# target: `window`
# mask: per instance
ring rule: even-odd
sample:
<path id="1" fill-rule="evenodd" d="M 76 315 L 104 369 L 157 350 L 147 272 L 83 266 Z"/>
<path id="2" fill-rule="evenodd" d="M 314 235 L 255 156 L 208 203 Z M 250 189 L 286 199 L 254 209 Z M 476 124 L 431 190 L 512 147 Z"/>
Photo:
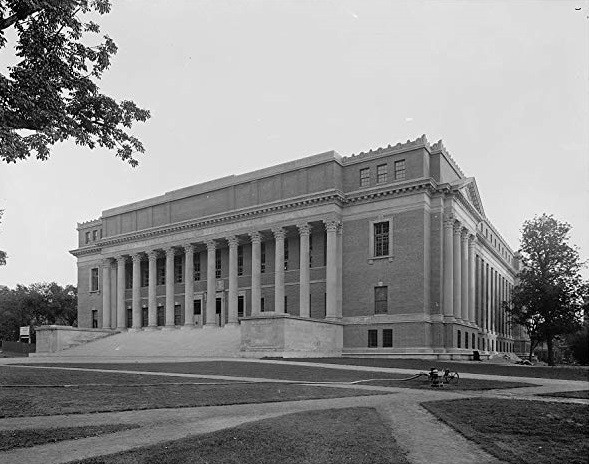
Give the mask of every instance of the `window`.
<path id="1" fill-rule="evenodd" d="M 389 348 L 393 346 L 393 330 L 391 329 L 383 329 L 383 347 L 389 347 Z"/>
<path id="2" fill-rule="evenodd" d="M 174 282 L 177 283 L 182 283 L 183 281 L 183 266 L 182 257 L 180 256 L 175 256 L 174 259 Z"/>
<path id="3" fill-rule="evenodd" d="M 406 177 L 406 166 L 404 158 L 403 160 L 396 161 L 394 164 L 395 174 L 395 180 L 404 180 Z"/>
<path id="4" fill-rule="evenodd" d="M 468 334 L 466 331 L 464 335 L 465 347 L 467 350 L 469 347 L 469 339 Z"/>
<path id="5" fill-rule="evenodd" d="M 237 258 L 238 272 L 238 276 L 242 276 L 243 274 L 244 260 L 243 251 L 243 247 L 242 245 L 238 245 L 237 252 Z"/>
<path id="6" fill-rule="evenodd" d="M 125 266 L 125 288 L 128 289 L 132 289 L 132 266 L 131 266 L 127 264 Z"/>
<path id="7" fill-rule="evenodd" d="M 457 332 L 457 348 L 461 348 L 461 332 L 459 329 Z"/>
<path id="8" fill-rule="evenodd" d="M 221 278 L 222 270 L 221 250 L 216 248 L 215 253 L 215 278 L 218 278 L 217 279 Z"/>
<path id="9" fill-rule="evenodd" d="M 375 286 L 374 289 L 375 314 L 386 314 L 388 311 L 388 286 Z"/>
<path id="10" fill-rule="evenodd" d="M 92 310 L 92 328 L 98 328 L 98 311 L 96 310 Z"/>
<path id="11" fill-rule="evenodd" d="M 387 182 L 387 164 L 377 165 L 377 183 L 383 183 Z"/>
<path id="12" fill-rule="evenodd" d="M 372 330 L 368 330 L 368 348 L 377 348 L 378 346 L 378 331 L 376 330 L 370 329 Z"/>
<path id="13" fill-rule="evenodd" d="M 202 311 L 202 300 L 198 299 L 193 301 L 193 315 L 201 315 Z"/>
<path id="14" fill-rule="evenodd" d="M 288 306 L 287 297 L 285 294 L 284 299 L 284 312 L 287 313 L 288 313 Z"/>
<path id="15" fill-rule="evenodd" d="M 288 238 L 285 238 L 284 241 L 284 270 L 288 270 L 289 250 L 289 243 Z"/>
<path id="16" fill-rule="evenodd" d="M 97 240 L 98 236 L 98 232 L 97 230 L 93 230 L 92 233 L 92 240 L 95 241 Z"/>
<path id="17" fill-rule="evenodd" d="M 148 265 L 145 265 L 145 263 L 142 263 L 141 270 L 141 287 L 145 287 L 149 285 L 149 270 Z"/>
<path id="18" fill-rule="evenodd" d="M 245 316 L 244 312 L 245 304 L 245 298 L 243 295 L 239 295 L 241 296 L 238 296 L 238 317 L 243 317 Z"/>
<path id="19" fill-rule="evenodd" d="M 181 325 L 182 325 L 182 316 L 181 305 L 179 304 L 175 304 L 174 309 L 174 325 L 178 326 Z"/>
<path id="20" fill-rule="evenodd" d="M 126 327 L 131 329 L 133 320 L 132 308 L 128 307 L 126 311 L 127 318 L 126 319 Z"/>
<path id="21" fill-rule="evenodd" d="M 85 232 L 85 244 L 88 244 L 90 241 L 90 232 L 88 231 L 89 232 Z"/>
<path id="22" fill-rule="evenodd" d="M 157 260 L 156 266 L 157 280 L 157 285 L 165 285 L 165 261 L 163 260 Z"/>
<path id="23" fill-rule="evenodd" d="M 103 237 L 103 230 L 101 229 L 100 228 L 99 233 L 100 239 L 104 238 Z"/>
<path id="24" fill-rule="evenodd" d="M 265 242 L 262 242 L 261 245 L 261 273 L 265 273 L 266 269 L 266 249 Z"/>
<path id="25" fill-rule="evenodd" d="M 374 224 L 374 257 L 383 256 L 389 256 L 389 221 L 386 222 L 380 222 Z"/>
<path id="26" fill-rule="evenodd" d="M 362 168 L 364 169 L 360 169 L 360 187 L 368 187 L 370 184 L 370 172 L 369 168 Z"/>
<path id="27" fill-rule="evenodd" d="M 476 338 L 474 332 L 472 335 L 472 343 L 471 345 L 474 350 L 475 347 L 475 342 Z"/>
<path id="28" fill-rule="evenodd" d="M 160 326 L 164 326 L 165 322 L 165 317 L 164 308 L 163 304 L 158 304 L 157 309 L 156 315 L 157 317 L 157 325 Z"/>
<path id="29" fill-rule="evenodd" d="M 148 326 L 148 308 L 145 306 L 143 306 L 142 309 L 142 327 L 144 327 Z"/>
<path id="30" fill-rule="evenodd" d="M 327 236 L 326 232 L 323 236 L 323 265 L 326 266 L 327 264 Z"/>
<path id="31" fill-rule="evenodd" d="M 264 312 L 265 310 L 265 301 L 264 297 L 262 297 L 260 303 L 260 308 L 261 312 Z"/>
<path id="32" fill-rule="evenodd" d="M 199 254 L 198 252 L 194 254 L 194 280 L 196 281 L 200 281 L 201 279 L 201 269 L 200 252 Z"/>
<path id="33" fill-rule="evenodd" d="M 99 289 L 99 269 L 97 268 L 93 268 L 91 269 L 90 278 L 90 291 L 93 292 L 97 292 Z"/>

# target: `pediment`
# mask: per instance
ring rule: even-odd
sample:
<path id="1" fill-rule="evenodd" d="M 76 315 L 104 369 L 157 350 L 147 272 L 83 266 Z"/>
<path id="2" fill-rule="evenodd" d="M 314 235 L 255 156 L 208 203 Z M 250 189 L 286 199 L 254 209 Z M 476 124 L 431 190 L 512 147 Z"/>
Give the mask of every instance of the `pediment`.
<path id="1" fill-rule="evenodd" d="M 458 185 L 456 185 L 456 189 L 462 193 L 463 195 L 482 216 L 486 217 L 481 199 L 476 182 L 473 176 L 469 178 L 462 179 Z"/>

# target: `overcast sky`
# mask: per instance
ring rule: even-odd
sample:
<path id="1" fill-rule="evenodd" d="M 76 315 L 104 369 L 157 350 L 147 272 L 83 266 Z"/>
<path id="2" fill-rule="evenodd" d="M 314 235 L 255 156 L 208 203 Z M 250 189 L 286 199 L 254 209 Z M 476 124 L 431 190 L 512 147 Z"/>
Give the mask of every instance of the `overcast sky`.
<path id="1" fill-rule="evenodd" d="M 547 1 L 424 2 L 416 1 L 120 1 L 98 22 L 120 49 L 100 85 L 104 92 L 120 99 L 130 99 L 151 110 L 152 118 L 134 129 L 147 148 L 138 168 L 132 168 L 105 150 L 90 150 L 67 143 L 55 146 L 48 162 L 30 161 L 0 166 L 0 208 L 5 210 L 0 231 L 0 249 L 9 252 L 8 264 L 0 269 L 0 284 L 11 286 L 43 281 L 77 283 L 75 258 L 68 251 L 77 247 L 76 223 L 98 218 L 103 210 L 223 176 L 241 173 L 333 149 L 343 156 L 415 138 L 425 133 L 432 144 L 440 138 L 467 176 L 475 176 L 487 216 L 515 251 L 518 246 L 522 222 L 537 214 L 550 213 L 573 225 L 572 242 L 580 246 L 582 258 L 589 259 L 589 2 Z M 5 70 L 11 50 L 0 51 L 0 69 Z"/>

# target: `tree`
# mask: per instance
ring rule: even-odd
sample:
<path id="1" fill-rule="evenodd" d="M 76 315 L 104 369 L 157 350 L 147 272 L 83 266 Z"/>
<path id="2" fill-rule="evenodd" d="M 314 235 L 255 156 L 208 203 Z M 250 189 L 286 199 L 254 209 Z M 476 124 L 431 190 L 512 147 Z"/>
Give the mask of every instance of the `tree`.
<path id="1" fill-rule="evenodd" d="M 554 365 L 553 341 L 556 336 L 573 332 L 579 328 L 587 286 L 581 279 L 580 271 L 583 266 L 576 248 L 568 244 L 571 226 L 567 223 L 558 221 L 551 215 L 543 215 L 523 223 L 520 253 L 523 267 L 517 278 L 519 283 L 513 288 L 511 305 L 504 304 L 505 309 L 511 314 L 515 323 L 523 325 L 527 330 L 532 343 L 530 354 L 538 343 L 546 342 L 548 351 L 548 364 Z"/>
<path id="2" fill-rule="evenodd" d="M 100 31 L 100 26 L 91 20 L 83 21 L 79 17 L 95 13 L 107 14 L 111 7 L 109 0 L 0 0 L 0 50 L 7 46 L 5 31 L 14 30 L 16 36 L 15 51 L 18 63 L 8 69 L 8 75 L 0 74 L 0 158 L 8 163 L 26 159 L 34 152 L 38 159 L 45 160 L 49 157 L 51 145 L 72 138 L 77 144 L 91 148 L 98 146 L 116 150 L 116 155 L 134 166 L 139 163 L 133 156 L 135 152 L 144 153 L 143 143 L 127 132 L 135 121 L 146 121 L 150 116 L 149 111 L 138 107 L 131 101 L 124 100 L 119 102 L 101 93 L 96 83 L 108 67 L 117 48 L 113 40 L 105 34 L 102 41 L 94 45 L 89 44 Z"/>

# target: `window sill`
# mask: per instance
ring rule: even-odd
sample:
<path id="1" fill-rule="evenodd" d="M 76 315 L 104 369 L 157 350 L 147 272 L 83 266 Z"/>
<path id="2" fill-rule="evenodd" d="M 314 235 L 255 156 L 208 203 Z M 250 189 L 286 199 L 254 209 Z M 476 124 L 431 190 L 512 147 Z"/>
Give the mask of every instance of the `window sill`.
<path id="1" fill-rule="evenodd" d="M 368 258 L 368 264 L 373 264 L 375 260 L 383 260 L 388 259 L 389 262 L 392 262 L 394 258 L 394 256 L 392 255 L 387 255 L 385 256 L 375 256 Z"/>
<path id="2" fill-rule="evenodd" d="M 89 293 L 92 294 L 100 294 L 100 290 L 90 290 Z"/>

